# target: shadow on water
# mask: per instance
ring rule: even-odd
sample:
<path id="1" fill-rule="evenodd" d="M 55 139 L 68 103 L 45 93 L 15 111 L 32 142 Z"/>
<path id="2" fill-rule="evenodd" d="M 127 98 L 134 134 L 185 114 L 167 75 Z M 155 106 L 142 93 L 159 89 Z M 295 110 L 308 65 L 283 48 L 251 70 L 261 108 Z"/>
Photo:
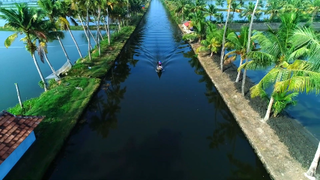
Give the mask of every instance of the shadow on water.
<path id="1" fill-rule="evenodd" d="M 244 159 L 237 158 L 238 145 L 239 141 L 248 141 L 235 120 L 234 120 L 233 116 L 219 93 L 217 91 L 212 81 L 203 68 L 193 51 L 188 52 L 184 53 L 184 57 L 190 58 L 189 62 L 191 66 L 195 69 L 195 73 L 200 76 L 199 83 L 205 83 L 206 89 L 205 95 L 207 98 L 209 103 L 214 105 L 215 116 L 214 117 L 214 126 L 215 128 L 211 136 L 207 136 L 206 138 L 209 142 L 209 148 L 211 149 L 218 150 L 223 149 L 223 146 L 229 146 L 228 151 L 226 155 L 229 161 L 232 166 L 230 169 L 231 173 L 226 179 L 231 180 L 255 180 L 270 179 L 269 175 L 263 166 L 260 160 L 256 156 L 253 164 L 249 164 L 248 160 Z M 253 151 L 252 147 L 250 151 Z"/>

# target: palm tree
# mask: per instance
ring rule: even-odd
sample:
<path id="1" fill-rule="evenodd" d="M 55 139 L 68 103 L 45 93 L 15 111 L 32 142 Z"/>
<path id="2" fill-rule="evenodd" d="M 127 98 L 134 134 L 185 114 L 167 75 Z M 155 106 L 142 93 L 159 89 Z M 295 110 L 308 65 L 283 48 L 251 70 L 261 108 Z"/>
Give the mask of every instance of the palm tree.
<path id="1" fill-rule="evenodd" d="M 204 37 L 206 33 L 205 31 L 206 31 L 205 27 L 206 27 L 205 17 L 204 12 L 199 10 L 199 11 L 196 12 L 191 14 L 192 19 L 191 22 L 191 26 L 193 27 L 194 31 L 198 38 L 198 42 L 201 42 L 202 38 Z"/>
<path id="2" fill-rule="evenodd" d="M 212 4 L 208 5 L 208 8 L 206 8 L 206 15 L 207 13 L 210 17 L 210 21 L 212 21 L 212 16 L 216 14 L 217 10 L 215 6 Z"/>
<path id="3" fill-rule="evenodd" d="M 227 0 L 228 6 L 227 18 L 225 22 L 224 31 L 222 43 L 222 47 L 220 61 L 220 66 L 222 73 L 223 71 L 223 63 L 225 52 L 225 45 L 226 37 L 227 27 L 229 19 L 230 12 L 231 8 L 231 5 L 233 0 Z"/>
<path id="4" fill-rule="evenodd" d="M 90 7 L 92 4 L 92 0 L 70 0 L 71 4 L 71 8 L 76 11 L 78 12 L 78 17 L 84 29 L 85 34 L 88 42 L 88 53 L 89 59 L 90 61 L 92 60 L 91 53 L 91 49 L 92 47 L 90 41 L 89 18 L 89 13 Z M 84 25 L 82 19 L 83 16 L 86 16 L 86 28 Z"/>
<path id="5" fill-rule="evenodd" d="M 184 21 L 184 12 L 188 6 L 190 2 L 189 0 L 177 0 L 179 1 L 175 1 L 175 7 L 174 11 L 176 14 L 176 16 L 180 16 L 181 14 L 182 18 L 182 21 Z"/>
<path id="6" fill-rule="evenodd" d="M 310 1 L 307 5 L 306 10 L 308 14 L 311 14 L 311 20 L 310 18 L 311 23 L 313 23 L 314 17 L 319 13 L 320 7 L 320 0 L 314 0 Z"/>
<path id="7" fill-rule="evenodd" d="M 257 0 L 253 11 L 251 17 L 252 17 L 250 21 L 248 36 L 247 35 L 248 41 L 246 42 L 250 42 L 250 43 L 247 43 L 246 55 L 247 54 L 249 53 L 251 49 L 250 46 L 251 48 L 251 41 L 252 27 L 255 14 L 256 11 L 259 4 L 259 0 Z M 246 69 L 244 69 L 243 77 L 242 82 L 242 87 L 241 89 L 243 96 L 245 92 L 244 91 L 246 76 Z M 246 63 L 247 61 L 247 57 L 245 61 Z"/>
<path id="8" fill-rule="evenodd" d="M 254 97 L 258 95 L 258 93 L 263 94 L 265 92 L 260 90 L 270 86 L 270 83 L 265 84 L 265 82 L 270 82 L 276 80 L 276 84 L 281 79 L 271 79 L 276 77 L 275 75 L 283 69 L 284 63 L 288 63 L 292 58 L 293 49 L 289 40 L 297 26 L 298 22 L 298 14 L 290 12 L 292 13 L 285 13 L 280 16 L 282 23 L 279 27 L 277 32 L 270 30 L 264 33 L 260 32 L 256 33 L 251 39 L 258 41 L 262 51 L 254 51 L 250 52 L 250 47 L 247 54 L 247 60 L 239 69 L 243 68 L 248 69 L 264 69 L 273 66 L 273 69 L 269 71 L 267 75 L 255 86 L 251 90 L 251 96 Z M 272 106 L 274 99 L 272 94 L 268 106 L 267 112 L 264 119 L 267 120 L 269 119 Z M 244 85 L 245 79 L 243 79 L 242 86 L 242 93 L 244 93 Z M 245 71 L 243 77 L 246 78 Z M 253 90 L 256 90 L 256 93 L 253 93 Z M 248 58 L 251 60 L 247 62 Z M 275 93 L 278 91 L 274 91 Z"/>
<path id="9" fill-rule="evenodd" d="M 72 16 L 76 14 L 75 13 L 71 8 L 71 3 L 66 1 L 59 1 L 55 3 L 57 9 L 58 9 L 60 16 L 57 20 L 57 23 L 61 30 L 68 30 L 69 33 L 76 47 L 79 54 L 80 58 L 84 58 L 83 57 L 81 53 L 80 49 L 76 40 L 73 35 L 72 31 L 70 29 L 70 24 L 67 19 L 68 16 L 72 22 L 76 25 L 78 25 L 75 20 L 74 20 Z"/>
<path id="10" fill-rule="evenodd" d="M 211 52 L 210 57 L 214 56 L 213 55 L 213 53 L 217 53 L 220 49 L 222 41 L 223 31 L 223 29 L 218 29 L 215 24 L 208 22 L 210 23 L 207 23 L 206 35 L 206 39 L 202 40 L 201 43 L 202 47 L 201 45 L 196 51 L 198 54 L 198 52 L 210 50 Z"/>
<path id="11" fill-rule="evenodd" d="M 248 21 L 251 21 L 251 17 L 254 17 L 251 15 L 254 15 L 258 20 L 259 18 L 261 15 L 261 14 L 260 10 L 257 10 L 257 9 L 259 5 L 260 4 L 254 4 L 253 2 L 249 2 L 249 3 L 246 7 L 245 5 L 245 9 L 241 11 L 240 15 L 241 19 L 243 16 L 246 20 L 247 17 Z M 255 13 L 252 12 L 255 11 Z"/>
<path id="12" fill-rule="evenodd" d="M 229 33 L 227 37 L 228 42 L 226 43 L 226 47 L 233 50 L 229 52 L 225 55 L 224 61 L 226 62 L 232 60 L 232 61 L 235 60 L 238 55 L 240 56 L 239 68 L 242 64 L 244 59 L 245 59 L 246 51 L 248 40 L 249 27 L 245 26 L 242 26 L 241 29 L 240 34 L 238 35 L 234 32 Z M 235 82 L 239 82 L 241 71 L 242 70 L 239 70 Z"/>
<path id="13" fill-rule="evenodd" d="M 47 42 L 51 42 L 61 37 L 62 39 L 64 36 L 64 34 L 60 31 L 56 31 L 55 26 L 54 24 L 48 23 L 47 22 L 46 27 L 42 27 L 47 30 L 45 33 L 45 35 L 46 39 L 39 37 L 34 37 L 39 41 L 37 50 L 41 61 L 44 62 L 43 58 L 44 59 L 45 59 L 49 66 L 55 76 L 55 80 L 59 80 L 59 76 L 54 69 L 51 64 L 47 56 L 48 51 L 47 50 Z"/>
<path id="14" fill-rule="evenodd" d="M 47 86 L 41 71 L 39 67 L 35 56 L 35 52 L 37 49 L 36 42 L 34 36 L 42 39 L 46 39 L 45 30 L 41 28 L 48 22 L 43 19 L 43 12 L 34 8 L 29 8 L 28 5 L 23 3 L 24 4 L 15 4 L 15 9 L 8 9 L 0 8 L 0 14 L 1 12 L 0 18 L 6 20 L 6 26 L 12 27 L 15 31 L 15 33 L 9 36 L 5 41 L 5 47 L 9 47 L 14 40 L 18 37 L 18 34 L 23 34 L 26 36 L 22 40 L 26 45 L 26 49 L 31 55 L 33 59 L 35 65 L 40 76 L 42 82 L 44 86 L 44 90 L 47 91 Z"/>
<path id="15" fill-rule="evenodd" d="M 220 6 L 223 7 L 224 3 L 225 0 L 216 0 L 215 2 L 216 6 Z"/>
<path id="16" fill-rule="evenodd" d="M 279 15 L 281 8 L 283 5 L 283 3 L 282 3 L 277 0 L 268 0 L 268 2 L 266 6 L 267 9 L 264 12 L 264 14 L 268 14 L 270 15 L 269 20 L 270 21 L 271 21 L 279 17 Z"/>
<path id="17" fill-rule="evenodd" d="M 53 24 L 68 21 L 65 19 L 62 18 L 64 17 L 60 17 L 59 13 L 59 9 L 57 9 L 55 3 L 56 5 L 57 0 L 39 0 L 38 3 L 40 8 L 44 11 L 46 15 L 49 19 L 49 21 Z M 56 37 L 56 38 L 59 42 L 64 53 L 70 65 L 72 65 L 72 64 L 65 49 L 61 40 L 59 36 Z M 60 21 L 57 20 L 60 19 Z M 54 30 L 56 30 L 55 28 Z"/>

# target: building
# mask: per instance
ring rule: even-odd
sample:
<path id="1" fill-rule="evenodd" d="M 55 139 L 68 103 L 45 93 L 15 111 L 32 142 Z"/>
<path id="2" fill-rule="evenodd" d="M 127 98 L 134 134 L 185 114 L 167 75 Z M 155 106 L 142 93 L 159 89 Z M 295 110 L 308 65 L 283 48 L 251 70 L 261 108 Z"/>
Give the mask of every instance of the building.
<path id="1" fill-rule="evenodd" d="M 1 111 L 0 114 L 0 180 L 2 180 L 8 173 L 32 144 L 35 140 L 34 128 L 44 119 L 44 117 L 30 116 L 16 116 L 5 111 Z"/>

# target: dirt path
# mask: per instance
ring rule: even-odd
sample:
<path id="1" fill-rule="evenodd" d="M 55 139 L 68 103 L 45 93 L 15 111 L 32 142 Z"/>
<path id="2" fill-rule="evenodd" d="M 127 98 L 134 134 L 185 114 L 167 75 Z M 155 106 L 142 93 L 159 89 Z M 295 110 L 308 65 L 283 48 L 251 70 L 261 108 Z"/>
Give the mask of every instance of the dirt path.
<path id="1" fill-rule="evenodd" d="M 266 123 L 261 121 L 262 118 L 258 112 L 251 108 L 250 103 L 237 89 L 236 84 L 232 81 L 226 73 L 222 73 L 217 62 L 215 62 L 208 56 L 203 57 L 199 56 L 197 57 L 219 92 L 232 113 L 237 122 L 249 141 L 256 153 L 273 179 L 278 180 L 307 180 L 307 178 L 303 175 L 306 170 L 298 161 L 291 156 L 287 146 L 283 143 L 281 141 L 273 129 Z M 199 47 L 199 44 L 194 44 L 190 43 L 194 51 Z M 219 59 L 218 57 L 213 59 Z"/>

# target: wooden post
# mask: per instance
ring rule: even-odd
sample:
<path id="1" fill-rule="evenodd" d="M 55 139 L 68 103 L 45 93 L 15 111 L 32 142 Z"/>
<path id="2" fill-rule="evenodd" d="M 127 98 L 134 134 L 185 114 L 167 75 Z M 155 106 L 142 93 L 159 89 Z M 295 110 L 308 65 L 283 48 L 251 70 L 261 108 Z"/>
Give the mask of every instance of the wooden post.
<path id="1" fill-rule="evenodd" d="M 20 106 L 21 106 L 22 109 L 23 107 L 23 105 L 21 101 L 19 88 L 17 83 L 14 83 L 16 87 L 17 93 L 18 98 Z"/>

